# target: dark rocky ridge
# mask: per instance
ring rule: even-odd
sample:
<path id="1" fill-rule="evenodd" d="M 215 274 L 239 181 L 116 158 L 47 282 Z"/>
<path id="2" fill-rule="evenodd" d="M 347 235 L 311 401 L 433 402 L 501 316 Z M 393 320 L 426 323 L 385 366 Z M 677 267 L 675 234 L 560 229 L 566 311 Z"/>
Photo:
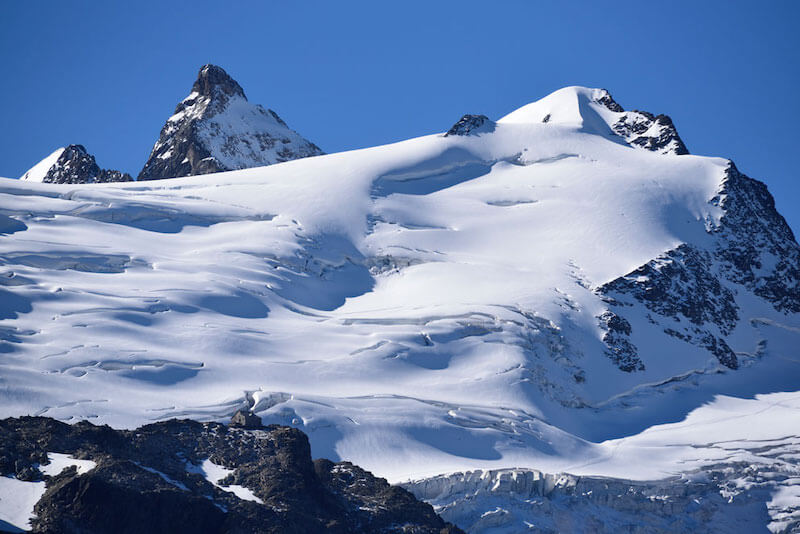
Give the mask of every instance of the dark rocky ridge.
<path id="1" fill-rule="evenodd" d="M 462 531 L 440 519 L 429 505 L 416 500 L 412 494 L 349 463 L 312 460 L 307 436 L 298 430 L 274 425 L 257 430 L 238 429 L 215 423 L 204 424 L 187 420 L 170 420 L 127 431 L 81 422 L 71 426 L 46 417 L 25 417 L 0 420 L 0 474 L 27 481 L 46 480 L 47 490 L 35 507 L 34 532 L 63 533 L 177 533 L 181 532 L 270 533 L 457 533 Z M 187 466 L 201 464 L 205 459 L 234 470 L 221 484 L 239 484 L 251 490 L 264 504 L 240 498 L 209 483 L 202 475 L 187 471 Z M 44 476 L 37 467 L 47 463 L 47 452 L 58 452 L 96 462 L 96 468 L 79 476 L 75 468 L 67 468 L 55 477 Z"/>
<path id="2" fill-rule="evenodd" d="M 662 114 L 654 115 L 645 111 L 636 110 L 628 112 L 614 100 L 607 90 L 602 90 L 601 95 L 595 101 L 611 111 L 624 114 L 611 128 L 618 135 L 624 138 L 629 144 L 655 152 L 668 153 L 679 155 L 689 154 L 688 149 L 680 137 L 670 117 Z"/>
<path id="3" fill-rule="evenodd" d="M 710 249 L 704 250 L 685 243 L 627 274 L 596 289 L 611 308 L 598 318 L 606 333 L 603 338 L 608 355 L 621 370 L 630 372 L 644 368 L 630 339 L 631 327 L 625 317 L 625 308 L 639 304 L 646 308 L 649 321 L 659 326 L 666 334 L 709 351 L 723 365 L 731 369 L 739 368 L 739 360 L 727 341 L 740 319 L 742 307 L 736 300 L 739 292 L 751 292 L 785 314 L 800 313 L 800 248 L 788 224 L 775 208 L 774 200 L 765 184 L 744 175 L 730 161 L 719 190 L 710 203 L 722 209 L 722 215 L 718 221 L 707 221 L 706 230 L 713 240 Z"/>
<path id="4" fill-rule="evenodd" d="M 650 321 L 662 323 L 664 332 L 692 344 L 703 347 L 715 355 L 720 363 L 731 369 L 738 368 L 738 358 L 723 338 L 732 332 L 739 318 L 739 310 L 733 293 L 713 272 L 713 260 L 710 254 L 689 245 L 681 245 L 676 248 L 629 273 L 602 286 L 599 291 L 618 313 L 606 312 L 601 317 L 601 322 L 607 323 L 608 332 L 603 339 L 608 348 L 607 355 L 624 371 L 644 370 L 643 365 L 628 338 L 631 333 L 631 325 L 623 318 L 619 316 L 625 313 L 619 308 L 632 305 L 636 301 L 643 304 L 650 312 Z M 625 324 L 628 328 L 617 328 L 617 324 Z M 602 321 L 608 315 L 612 320 Z"/>
<path id="5" fill-rule="evenodd" d="M 233 79 L 229 76 L 225 70 L 218 66 L 209 64 L 202 67 L 195 82 L 192 87 L 192 92 L 196 92 L 200 96 L 204 96 L 213 97 L 218 90 L 221 94 L 229 96 L 236 95 L 246 98 L 243 88 Z M 219 103 L 224 104 L 226 100 L 220 100 Z M 180 104 L 178 109 L 181 109 Z"/>
<path id="6" fill-rule="evenodd" d="M 743 285 L 760 297 L 770 302 L 777 310 L 787 313 L 800 313 L 800 248 L 791 229 L 784 218 L 776 210 L 774 200 L 766 185 L 739 172 L 734 163 L 730 161 L 724 182 L 711 203 L 723 209 L 724 213 L 718 224 L 709 229 L 717 238 L 716 254 L 721 260 L 721 273 L 731 282 Z"/>
<path id="7" fill-rule="evenodd" d="M 101 169 L 97 164 L 94 156 L 88 153 L 83 145 L 69 145 L 64 150 L 55 163 L 47 172 L 43 179 L 43 183 L 70 184 L 95 183 L 118 182 L 132 181 L 132 177 L 128 174 L 115 170 Z"/>
<path id="8" fill-rule="evenodd" d="M 317 146 L 299 136 L 273 111 L 249 103 L 241 86 L 220 67 L 206 64 L 200 70 L 189 96 L 178 104 L 172 116 L 164 125 L 149 157 L 137 179 L 146 180 L 197 175 L 267 165 L 322 154 Z M 225 114 L 234 100 L 240 104 L 233 119 L 234 127 L 228 119 L 218 121 L 214 118 Z"/>
<path id="9" fill-rule="evenodd" d="M 459 136 L 476 135 L 479 133 L 490 132 L 494 131 L 495 125 L 494 121 L 491 121 L 486 115 L 479 115 L 465 114 L 443 135 L 446 137 L 455 135 Z"/>

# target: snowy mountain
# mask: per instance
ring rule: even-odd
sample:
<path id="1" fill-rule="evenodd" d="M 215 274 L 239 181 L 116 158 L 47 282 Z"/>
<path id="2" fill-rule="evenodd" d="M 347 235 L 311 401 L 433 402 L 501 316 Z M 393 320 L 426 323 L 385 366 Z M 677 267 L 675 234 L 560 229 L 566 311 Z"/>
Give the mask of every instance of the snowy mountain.
<path id="1" fill-rule="evenodd" d="M 502 483 L 487 490 L 464 473 L 566 473 L 585 481 L 594 496 L 598 477 L 615 477 L 612 493 L 634 487 L 630 507 L 662 507 L 639 526 L 663 527 L 669 510 L 682 515 L 687 529 L 725 531 L 715 514 L 731 503 L 764 531 L 787 532 L 800 528 L 800 352 L 800 248 L 763 184 L 744 175 L 728 160 L 689 155 L 669 118 L 623 110 L 606 91 L 569 86 L 495 121 L 480 115 L 465 116 L 447 132 L 388 145 L 250 169 L 148 183 L 62 187 L 0 179 L 0 316 L 0 417 L 34 413 L 71 422 L 82 418 L 128 428 L 177 416 L 217 421 L 249 407 L 266 423 L 288 424 L 309 434 L 313 456 L 351 461 L 393 482 L 405 482 L 452 521 L 475 532 L 520 531 L 526 523 L 558 526 L 560 501 L 520 500 Z M 595 531 L 620 531 L 638 516 L 586 495 L 580 506 L 615 517 Z M 687 493 L 712 499 L 690 522 Z M 497 519 L 489 530 L 475 523 L 483 515 Z M 470 479 L 463 492 L 446 481 Z M 553 498 L 583 498 L 569 489 Z M 199 90 L 186 109 L 204 99 Z"/>
<path id="2" fill-rule="evenodd" d="M 178 104 L 174 113 L 166 122 L 146 164 L 138 176 L 138 180 L 147 180 L 204 174 L 263 166 L 321 154 L 320 149 L 294 131 L 273 111 L 248 102 L 243 90 L 222 68 L 214 65 L 205 65 L 201 69 L 189 95 Z"/>
<path id="3" fill-rule="evenodd" d="M 94 156 L 88 153 L 82 145 L 70 145 L 56 150 L 22 175 L 20 179 L 26 181 L 62 184 L 97 183 L 133 181 L 129 174 L 114 170 L 101 169 L 97 164 Z"/>

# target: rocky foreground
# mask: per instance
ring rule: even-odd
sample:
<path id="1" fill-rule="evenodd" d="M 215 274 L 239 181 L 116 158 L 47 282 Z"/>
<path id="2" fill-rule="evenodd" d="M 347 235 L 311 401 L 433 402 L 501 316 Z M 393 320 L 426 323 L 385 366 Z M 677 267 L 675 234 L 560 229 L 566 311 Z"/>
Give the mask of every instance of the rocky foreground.
<path id="1" fill-rule="evenodd" d="M 34 508 L 36 516 L 30 523 L 33 532 L 68 533 L 156 533 L 160 532 L 291 533 L 457 533 L 462 531 L 438 518 L 431 506 L 417 500 L 412 494 L 348 462 L 334 463 L 324 459 L 312 461 L 307 436 L 297 429 L 273 425 L 259 429 L 236 428 L 217 423 L 201 423 L 189 420 L 170 420 L 128 431 L 93 425 L 85 421 L 72 425 L 41 417 L 23 417 L 0 420 L 0 475 L 28 482 L 44 481 L 46 489 Z M 77 465 L 51 468 L 66 458 L 73 459 Z M 4 524 L 0 528 L 14 531 L 13 525 Z"/>

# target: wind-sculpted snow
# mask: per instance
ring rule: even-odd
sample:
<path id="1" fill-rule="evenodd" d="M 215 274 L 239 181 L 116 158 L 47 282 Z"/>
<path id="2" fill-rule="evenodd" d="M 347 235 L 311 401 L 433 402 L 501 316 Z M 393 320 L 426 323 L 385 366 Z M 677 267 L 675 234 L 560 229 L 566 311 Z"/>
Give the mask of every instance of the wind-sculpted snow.
<path id="1" fill-rule="evenodd" d="M 656 446 L 657 463 L 635 447 L 636 439 L 655 424 L 676 422 L 721 395 L 746 397 L 798 389 L 797 245 L 762 184 L 734 173 L 728 160 L 692 156 L 630 140 L 613 129 L 621 115 L 600 90 L 569 87 L 497 120 L 493 130 L 464 135 L 433 135 L 381 147 L 292 161 L 266 167 L 146 183 L 61 186 L 0 179 L 0 415 L 38 414 L 69 421 L 83 418 L 125 427 L 175 416 L 218 420 L 250 407 L 264 422 L 291 425 L 309 434 L 314 456 L 350 460 L 393 481 L 480 469 L 522 468 L 650 481 L 670 476 L 693 449 Z M 631 460 L 614 472 L 600 472 L 609 440 L 631 439 Z M 787 437 L 800 434 L 795 406 L 773 424 Z M 733 421 L 731 439 L 752 439 L 753 428 Z M 669 443 L 672 426 L 654 437 Z"/>

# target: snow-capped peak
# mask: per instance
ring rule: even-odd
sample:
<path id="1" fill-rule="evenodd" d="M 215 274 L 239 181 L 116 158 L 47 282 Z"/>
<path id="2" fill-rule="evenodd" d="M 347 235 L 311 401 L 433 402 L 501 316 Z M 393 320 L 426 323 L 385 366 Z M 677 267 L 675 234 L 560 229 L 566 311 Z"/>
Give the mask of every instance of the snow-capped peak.
<path id="1" fill-rule="evenodd" d="M 83 145 L 74 144 L 58 149 L 38 163 L 23 175 L 20 179 L 30 181 L 63 184 L 116 182 L 131 181 L 132 177 L 128 174 L 115 170 L 101 169 L 97 164 L 94 156 L 88 153 Z"/>
<path id="2" fill-rule="evenodd" d="M 589 127 L 594 119 L 598 118 L 597 108 L 599 99 L 608 94 L 605 90 L 573 86 L 560 89 L 541 99 L 526 105 L 510 113 L 499 120 L 500 123 L 551 123 L 568 124 L 583 127 Z M 599 128 L 592 133 L 603 133 L 603 125 L 607 131 L 609 129 L 603 120 L 602 125 L 598 124 L 593 125 Z"/>
<path id="3" fill-rule="evenodd" d="M 584 132 L 611 137 L 621 137 L 628 145 L 666 154 L 688 154 L 688 150 L 679 136 L 670 118 L 665 115 L 655 116 L 651 113 L 640 111 L 626 111 L 615 101 L 607 90 L 601 89 L 572 86 L 558 90 L 539 100 L 524 106 L 501 118 L 498 122 L 508 124 L 533 123 L 546 123 L 572 126 Z"/>
<path id="4" fill-rule="evenodd" d="M 161 134 L 139 176 L 139 180 L 145 180 L 203 174 L 262 166 L 322 154 L 320 149 L 294 131 L 273 111 L 249 102 L 241 86 L 220 67 L 206 64 L 200 70 L 189 95 L 181 101 L 162 129 Z"/>

